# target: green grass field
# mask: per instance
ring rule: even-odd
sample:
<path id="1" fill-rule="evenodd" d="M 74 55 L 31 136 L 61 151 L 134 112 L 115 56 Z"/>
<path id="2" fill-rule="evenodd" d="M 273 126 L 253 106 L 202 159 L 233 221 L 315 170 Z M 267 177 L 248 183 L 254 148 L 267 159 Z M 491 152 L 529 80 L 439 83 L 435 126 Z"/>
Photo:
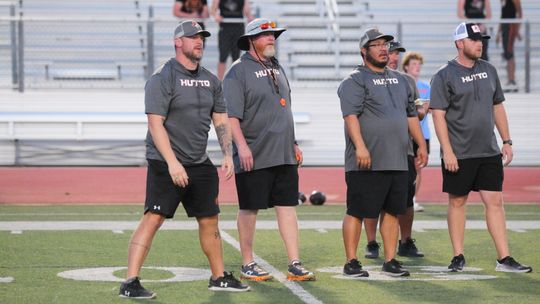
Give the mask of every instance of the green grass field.
<path id="1" fill-rule="evenodd" d="M 340 229 L 301 229 L 301 251 L 303 261 L 309 269 L 317 271 L 317 281 L 299 283 L 301 287 L 322 303 L 540 303 L 540 252 L 535 248 L 540 240 L 540 230 L 508 231 L 512 254 L 519 260 L 534 267 L 535 271 L 529 274 L 512 274 L 495 272 L 495 250 L 487 230 L 466 230 L 466 248 L 467 267 L 478 267 L 478 271 L 462 272 L 466 275 L 496 276 L 492 279 L 476 280 L 444 280 L 416 266 L 447 266 L 451 258 L 451 246 L 446 228 L 413 233 L 419 247 L 427 256 L 419 259 L 399 258 L 414 272 L 409 280 L 353 280 L 339 278 L 338 273 L 345 260 Z M 127 247 L 132 230 L 121 233 L 106 230 L 42 231 L 36 230 L 12 231 L 4 229 L 0 231 L 0 278 L 14 278 L 10 283 L 0 282 L 0 303 L 125 303 L 133 301 L 117 298 L 119 283 L 110 281 L 83 281 L 61 278 L 58 273 L 74 269 L 105 267 L 124 267 L 126 263 Z M 158 293 L 158 298 L 148 302 L 157 303 L 302 303 L 301 299 L 279 281 L 251 283 L 252 292 L 238 294 L 209 292 L 206 279 L 187 282 L 146 282 L 144 286 Z M 12 221 L 46 222 L 63 221 L 139 221 L 142 206 L 0 206 L 0 225 Z M 158 233 L 145 265 L 160 267 L 183 267 L 208 269 L 207 261 L 199 247 L 197 230 L 163 230 Z M 256 237 L 255 253 L 282 273 L 286 272 L 286 254 L 277 230 L 258 230 Z M 305 221 L 341 221 L 345 206 L 306 206 L 297 207 L 299 219 Z M 540 205 L 510 205 L 506 207 L 508 220 L 521 221 L 540 221 Z M 444 205 L 425 205 L 427 211 L 417 214 L 416 220 L 446 221 Z M 238 273 L 241 259 L 238 250 L 224 241 L 225 267 Z M 160 280 L 172 278 L 172 272 L 147 268 L 142 271 L 143 279 Z M 483 220 L 483 206 L 471 204 L 468 208 L 468 220 Z M 379 268 L 383 260 L 369 260 L 362 258 L 366 235 L 362 235 L 359 253 L 362 264 Z M 234 221 L 236 212 L 236 206 L 223 206 L 221 221 Z M 260 213 L 259 220 L 275 220 L 271 209 Z M 187 221 L 180 208 L 174 221 Z M 126 271 L 122 268 L 113 274 L 121 279 Z M 237 230 L 228 229 L 224 231 L 237 239 Z"/>

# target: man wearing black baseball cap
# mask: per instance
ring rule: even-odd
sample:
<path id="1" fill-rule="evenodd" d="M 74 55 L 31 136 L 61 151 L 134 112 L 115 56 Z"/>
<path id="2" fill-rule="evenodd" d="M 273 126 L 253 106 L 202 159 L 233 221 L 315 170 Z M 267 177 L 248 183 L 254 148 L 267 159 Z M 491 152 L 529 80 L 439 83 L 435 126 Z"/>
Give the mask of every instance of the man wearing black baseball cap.
<path id="1" fill-rule="evenodd" d="M 390 276 L 409 276 L 410 274 L 395 258 L 398 236 L 398 215 L 406 213 L 408 174 L 408 165 L 407 152 L 410 134 L 418 145 L 418 166 L 424 166 L 427 162 L 426 144 L 421 131 L 414 102 L 414 92 L 404 75 L 387 67 L 389 43 L 395 37 L 381 33 L 377 28 L 370 28 L 360 38 L 360 49 L 364 64 L 357 66 L 353 72 L 342 81 L 338 89 L 342 113 L 345 123 L 345 139 L 346 143 L 345 164 L 347 191 L 347 210 L 343 222 L 343 232 L 346 260 L 343 270 L 344 275 L 354 277 L 365 277 L 369 275 L 362 267 L 357 257 L 357 249 L 364 219 L 376 219 L 380 217 L 380 228 L 384 249 L 384 260 L 382 272 Z"/>
<path id="2" fill-rule="evenodd" d="M 488 62 L 481 59 L 482 49 L 482 39 L 489 39 L 489 36 L 483 35 L 478 25 L 471 23 L 460 23 L 453 34 L 458 55 L 439 70 L 431 79 L 430 107 L 437 136 L 441 145 L 443 192 L 448 193 L 449 202 L 448 211 L 448 228 L 453 248 L 453 257 L 448 267 L 451 272 L 463 271 L 465 265 L 464 250 L 465 224 L 466 220 L 465 207 L 470 191 L 478 191 L 485 207 L 485 215 L 488 229 L 494 243 L 497 254 L 495 271 L 510 272 L 531 272 L 533 268 L 519 263 L 510 255 L 506 232 L 506 222 L 502 192 L 503 180 L 503 167 L 509 164 L 513 158 L 512 142 L 506 113 L 503 103 L 505 99 L 496 69 Z M 498 147 L 497 140 L 494 130 L 495 125 L 502 140 L 502 148 Z"/>
<path id="3" fill-rule="evenodd" d="M 128 253 L 128 266 L 126 280 L 120 285 L 119 297 L 138 299 L 156 298 L 156 294 L 145 289 L 140 283 L 139 272 L 151 247 L 153 238 L 166 218 L 172 218 L 181 202 L 188 216 L 196 218 L 199 226 L 199 238 L 202 249 L 209 262 L 212 275 L 209 280 L 208 289 L 214 291 L 249 291 L 249 286 L 244 285 L 230 273 L 224 271 L 223 253 L 218 224 L 219 207 L 217 203 L 219 178 L 215 167 L 206 153 L 210 123 L 214 125 L 223 153 L 221 168 L 226 178 L 232 177 L 234 170 L 232 159 L 232 137 L 220 81 L 211 73 L 199 64 L 203 54 L 203 40 L 211 34 L 203 29 L 196 21 L 188 20 L 179 23 L 174 32 L 174 43 L 176 55 L 156 70 L 147 82 L 145 88 L 145 112 L 148 117 L 148 131 L 146 139 L 146 155 L 148 166 L 144 214 L 130 241 Z"/>

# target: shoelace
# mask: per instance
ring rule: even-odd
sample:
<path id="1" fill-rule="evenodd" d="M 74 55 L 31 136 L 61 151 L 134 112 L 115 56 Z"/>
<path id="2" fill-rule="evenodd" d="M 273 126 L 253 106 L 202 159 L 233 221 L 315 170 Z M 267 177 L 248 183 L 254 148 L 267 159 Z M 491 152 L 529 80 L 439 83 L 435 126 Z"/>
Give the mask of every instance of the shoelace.
<path id="1" fill-rule="evenodd" d="M 353 268 L 361 268 L 361 264 L 360 263 L 357 259 L 354 259 L 349 262 L 349 263 L 352 269 Z"/>
<path id="2" fill-rule="evenodd" d="M 224 272 L 224 280 L 230 281 L 236 283 L 240 283 L 240 281 L 233 276 L 233 272 L 232 271 L 230 272 Z"/>

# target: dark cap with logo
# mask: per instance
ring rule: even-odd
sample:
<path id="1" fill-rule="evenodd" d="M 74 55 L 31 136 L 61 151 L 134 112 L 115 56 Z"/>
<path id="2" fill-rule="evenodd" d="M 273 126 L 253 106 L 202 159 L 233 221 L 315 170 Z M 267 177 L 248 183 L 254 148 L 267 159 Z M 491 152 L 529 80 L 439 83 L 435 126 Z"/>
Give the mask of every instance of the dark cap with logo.
<path id="1" fill-rule="evenodd" d="M 361 37 L 360 40 L 360 47 L 362 48 L 366 47 L 368 43 L 374 40 L 381 39 L 385 39 L 386 42 L 390 41 L 394 39 L 394 37 L 390 35 L 386 35 L 381 32 L 378 28 L 368 28 Z"/>
<path id="2" fill-rule="evenodd" d="M 175 30 L 174 34 L 174 38 L 187 37 L 189 37 L 194 36 L 198 34 L 202 34 L 203 37 L 208 37 L 212 35 L 207 31 L 202 29 L 202 28 L 196 21 L 190 20 L 185 20 L 178 24 L 178 25 Z"/>
<path id="3" fill-rule="evenodd" d="M 460 40 L 466 38 L 468 38 L 472 40 L 477 40 L 488 39 L 492 38 L 488 35 L 483 35 L 480 29 L 480 28 L 477 24 L 473 23 L 467 23 L 463 22 L 458 25 L 455 30 L 454 35 L 454 41 Z"/>
<path id="4" fill-rule="evenodd" d="M 395 41 L 395 40 L 390 42 L 389 51 L 390 52 L 396 51 L 401 52 L 406 52 L 406 50 L 401 44 L 399 41 Z"/>

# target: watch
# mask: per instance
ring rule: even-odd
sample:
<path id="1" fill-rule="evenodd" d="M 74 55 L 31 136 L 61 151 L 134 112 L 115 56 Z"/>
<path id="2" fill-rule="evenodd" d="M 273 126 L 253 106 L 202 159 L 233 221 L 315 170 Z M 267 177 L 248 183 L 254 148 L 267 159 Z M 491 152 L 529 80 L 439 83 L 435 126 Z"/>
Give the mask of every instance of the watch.
<path id="1" fill-rule="evenodd" d="M 507 139 L 509 140 L 503 140 L 502 144 L 503 142 L 503 146 L 504 144 L 508 144 L 508 145 L 512 146 L 513 143 L 511 139 Z"/>

